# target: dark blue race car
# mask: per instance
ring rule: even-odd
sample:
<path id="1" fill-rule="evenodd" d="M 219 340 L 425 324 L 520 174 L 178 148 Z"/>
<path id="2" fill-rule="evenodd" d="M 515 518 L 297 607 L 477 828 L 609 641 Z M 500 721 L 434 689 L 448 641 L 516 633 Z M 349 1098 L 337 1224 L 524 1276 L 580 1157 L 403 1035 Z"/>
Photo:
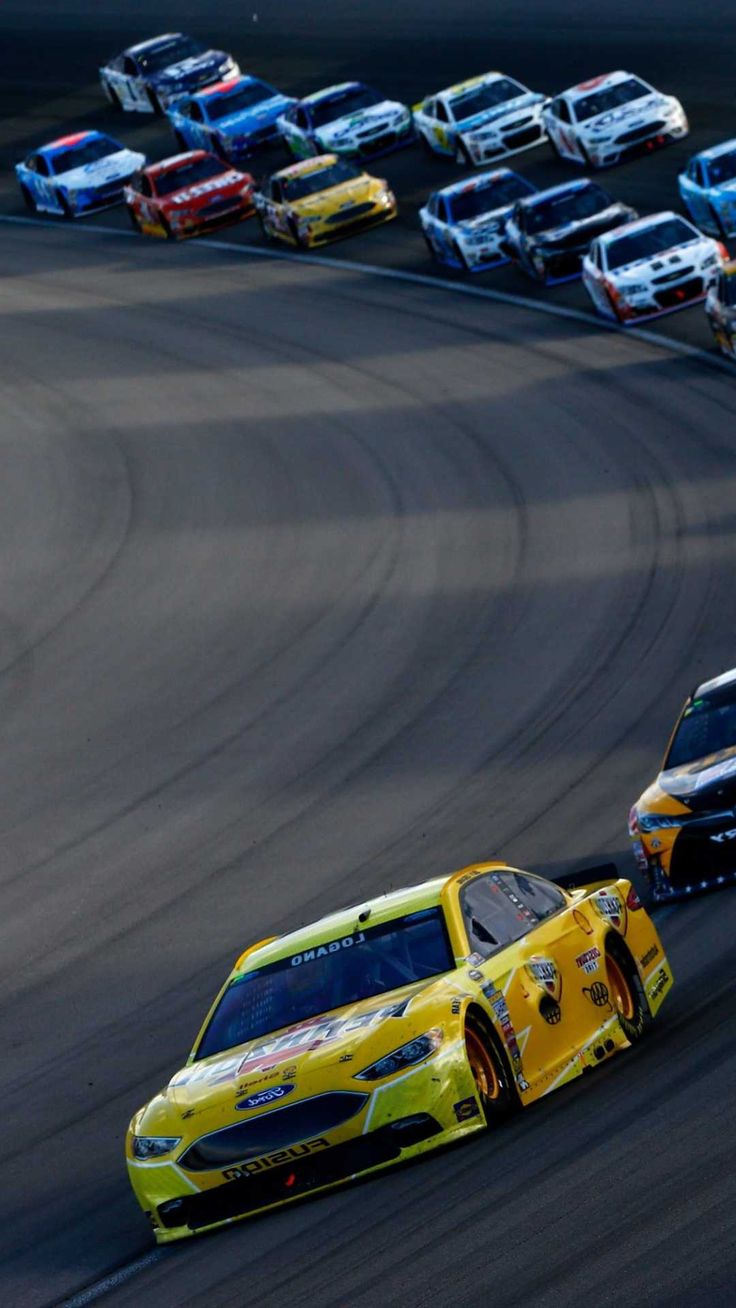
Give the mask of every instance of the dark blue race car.
<path id="1" fill-rule="evenodd" d="M 580 276 L 582 259 L 594 238 L 637 217 L 636 210 L 613 199 L 600 185 L 587 179 L 581 179 L 541 191 L 517 203 L 506 223 L 505 248 L 512 259 L 533 279 L 547 285 L 560 283 Z"/>
<path id="2" fill-rule="evenodd" d="M 182 33 L 168 33 L 133 45 L 110 60 L 100 71 L 101 83 L 107 97 L 115 108 L 161 114 L 179 98 L 203 86 L 238 77 L 240 68 L 232 56 L 220 50 L 207 49 L 194 39 Z"/>

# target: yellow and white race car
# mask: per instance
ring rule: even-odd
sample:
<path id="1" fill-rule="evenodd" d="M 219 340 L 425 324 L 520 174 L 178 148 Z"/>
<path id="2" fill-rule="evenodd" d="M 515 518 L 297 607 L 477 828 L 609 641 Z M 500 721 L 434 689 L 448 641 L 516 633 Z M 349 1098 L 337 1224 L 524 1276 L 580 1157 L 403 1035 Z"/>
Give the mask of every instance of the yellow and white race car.
<path id="1" fill-rule="evenodd" d="M 672 973 L 654 926 L 627 879 L 604 880 L 569 891 L 537 876 L 492 861 L 345 909 L 286 936 L 260 941 L 239 957 L 203 1025 L 186 1064 L 132 1119 L 125 1150 L 132 1187 L 160 1242 L 173 1241 L 383 1168 L 497 1123 L 516 1107 L 534 1102 L 643 1036 L 672 984 Z"/>
<path id="2" fill-rule="evenodd" d="M 397 215 L 396 198 L 385 180 L 378 179 L 333 154 L 326 154 L 288 166 L 269 178 L 254 198 L 264 234 L 293 246 L 307 249 L 391 220 Z"/>

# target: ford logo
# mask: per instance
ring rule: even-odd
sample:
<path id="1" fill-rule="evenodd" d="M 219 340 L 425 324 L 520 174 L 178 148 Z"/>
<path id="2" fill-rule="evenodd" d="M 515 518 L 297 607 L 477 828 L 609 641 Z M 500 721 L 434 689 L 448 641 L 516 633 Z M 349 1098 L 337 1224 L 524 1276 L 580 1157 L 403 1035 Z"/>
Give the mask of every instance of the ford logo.
<path id="1" fill-rule="evenodd" d="M 256 1109 L 284 1098 L 294 1090 L 295 1086 L 291 1084 L 284 1084 L 267 1088 L 235 1103 L 235 1110 L 244 1111 Z"/>

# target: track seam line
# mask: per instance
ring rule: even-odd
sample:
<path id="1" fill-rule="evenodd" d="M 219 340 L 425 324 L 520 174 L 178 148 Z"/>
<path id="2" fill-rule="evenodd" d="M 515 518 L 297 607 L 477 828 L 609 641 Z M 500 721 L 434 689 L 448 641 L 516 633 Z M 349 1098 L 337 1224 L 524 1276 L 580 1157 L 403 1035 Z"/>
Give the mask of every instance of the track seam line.
<path id="1" fill-rule="evenodd" d="M 54 1308 L 84 1308 L 109 1292 L 118 1288 L 134 1276 L 163 1258 L 163 1250 L 157 1247 L 148 1253 L 125 1265 L 70 1297 L 56 1301 Z"/>
<path id="2" fill-rule="evenodd" d="M 401 269 L 336 258 L 326 258 L 313 254 L 264 248 L 243 243 L 196 238 L 196 246 L 229 253 L 361 274 L 385 280 L 410 284 L 525 309 L 631 338 L 706 365 L 733 378 L 734 372 L 732 365 L 719 355 L 641 327 L 627 327 L 601 318 L 591 312 L 548 303 L 525 296 L 457 282 Z M 64 231 L 81 234 L 84 229 L 104 236 L 140 240 L 139 233 L 86 223 L 84 228 L 66 227 Z M 53 220 L 0 214 L 0 222 L 7 224 L 61 230 Z"/>

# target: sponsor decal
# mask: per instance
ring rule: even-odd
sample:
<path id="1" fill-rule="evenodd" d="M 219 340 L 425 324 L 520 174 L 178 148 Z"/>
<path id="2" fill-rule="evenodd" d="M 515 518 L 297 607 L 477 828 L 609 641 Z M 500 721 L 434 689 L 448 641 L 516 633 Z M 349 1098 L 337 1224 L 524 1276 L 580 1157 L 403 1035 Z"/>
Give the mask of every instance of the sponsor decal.
<path id="1" fill-rule="evenodd" d="M 283 1084 L 265 1088 L 235 1103 L 235 1109 L 239 1111 L 249 1111 L 280 1100 L 291 1094 L 296 1087 L 292 1084 Z"/>
<path id="2" fill-rule="evenodd" d="M 471 1096 L 458 1102 L 453 1105 L 453 1109 L 458 1122 L 464 1122 L 480 1116 L 480 1110 L 476 1098 Z"/>
<path id="3" fill-rule="evenodd" d="M 724 831 L 710 836 L 709 839 L 715 843 L 719 843 L 736 838 L 736 827 L 734 827 Z"/>
<path id="4" fill-rule="evenodd" d="M 341 1063 L 345 1063 L 353 1060 L 354 1055 L 350 1053 L 345 1053 L 340 1056 L 338 1062 Z"/>
<path id="5" fill-rule="evenodd" d="M 555 1025 L 559 1023 L 561 1019 L 561 1008 L 557 1002 L 550 998 L 544 997 L 540 1002 L 540 1012 L 544 1020 L 550 1025 Z"/>
<path id="6" fill-rule="evenodd" d="M 458 998 L 456 998 L 451 1001 L 451 1015 L 459 1015 L 461 1011 L 462 1005 L 462 1001 Z"/>
<path id="7" fill-rule="evenodd" d="M 654 1001 L 657 998 L 668 983 L 670 978 L 664 966 L 658 972 L 652 983 L 648 986 L 648 996 L 650 1001 Z"/>
<path id="8" fill-rule="evenodd" d="M 601 951 L 597 946 L 593 946 L 576 957 L 575 961 L 577 967 L 583 970 L 586 974 L 590 974 L 598 970 L 601 956 Z"/>
<path id="9" fill-rule="evenodd" d="M 619 931 L 625 934 L 626 924 L 626 906 L 618 894 L 601 890 L 592 897 L 592 902 L 602 918 Z"/>
<path id="10" fill-rule="evenodd" d="M 284 1149 L 257 1159 L 245 1161 L 238 1165 L 225 1169 L 222 1174 L 226 1181 L 244 1178 L 283 1164 L 293 1162 L 330 1146 L 326 1138 L 320 1137 L 307 1142 Z"/>
<path id="11" fill-rule="evenodd" d="M 640 963 L 642 967 L 646 967 L 650 963 L 656 958 L 660 951 L 657 945 L 653 944 L 640 959 Z"/>
<path id="12" fill-rule="evenodd" d="M 526 966 L 527 971 L 533 981 L 548 993 L 559 1003 L 561 998 L 562 982 L 562 977 L 556 965 L 552 960 L 539 956 L 533 956 Z"/>
<path id="13" fill-rule="evenodd" d="M 492 982 L 483 987 L 483 992 L 489 1000 L 492 1010 L 499 1023 L 510 1057 L 515 1078 L 519 1085 L 523 1079 L 523 1075 L 521 1053 L 506 1000 L 501 991 L 494 988 Z"/>
<path id="14" fill-rule="evenodd" d="M 359 932 L 354 935 L 344 937 L 306 950 L 291 957 L 290 966 L 297 967 L 327 956 L 361 943 L 365 941 L 365 936 L 363 932 Z"/>
<path id="15" fill-rule="evenodd" d="M 583 987 L 583 994 L 597 1007 L 611 1007 L 608 988 L 603 982 L 596 981 L 589 987 Z"/>

